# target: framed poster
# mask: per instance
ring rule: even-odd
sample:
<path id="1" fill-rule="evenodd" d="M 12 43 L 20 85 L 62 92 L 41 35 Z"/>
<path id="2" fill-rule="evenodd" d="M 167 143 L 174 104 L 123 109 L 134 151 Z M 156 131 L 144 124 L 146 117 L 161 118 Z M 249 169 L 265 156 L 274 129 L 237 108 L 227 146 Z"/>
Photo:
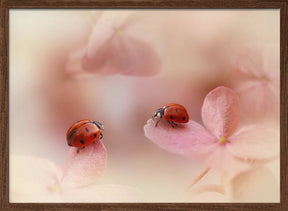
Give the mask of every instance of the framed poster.
<path id="1" fill-rule="evenodd" d="M 1 182 L 3 186 L 3 207 L 18 208 L 40 208 L 69 209 L 73 207 L 91 209 L 181 209 L 248 209 L 280 210 L 287 206 L 286 166 L 287 152 L 285 133 L 285 93 L 287 41 L 283 38 L 287 32 L 285 3 L 273 2 L 226 3 L 222 4 L 208 1 L 182 2 L 141 1 L 121 2 L 51 2 L 40 1 L 36 3 L 29 1 L 15 2 L 5 1 L 2 5 L 3 46 L 2 102 L 2 121 L 1 128 L 3 176 Z"/>

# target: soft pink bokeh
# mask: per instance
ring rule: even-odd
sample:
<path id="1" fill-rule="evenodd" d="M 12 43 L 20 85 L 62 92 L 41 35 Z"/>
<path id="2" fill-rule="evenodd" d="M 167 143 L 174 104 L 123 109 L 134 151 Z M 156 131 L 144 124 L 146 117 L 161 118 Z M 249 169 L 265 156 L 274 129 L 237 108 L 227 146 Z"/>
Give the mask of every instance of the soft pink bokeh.
<path id="1" fill-rule="evenodd" d="M 196 122 L 201 122 L 201 107 L 206 94 L 220 85 L 236 89 L 237 82 L 244 82 L 245 77 L 231 77 L 237 70 L 236 59 L 243 52 L 244 46 L 252 46 L 256 43 L 264 46 L 268 43 L 279 47 L 280 39 L 280 10 L 127 10 L 13 10 L 9 11 L 9 143 L 11 167 L 14 163 L 13 156 L 31 156 L 35 159 L 41 157 L 50 160 L 54 165 L 63 166 L 68 150 L 65 134 L 69 126 L 75 121 L 86 118 L 102 122 L 105 127 L 103 142 L 109 154 L 106 172 L 96 185 L 106 185 L 100 190 L 107 189 L 106 184 L 115 184 L 132 187 L 138 187 L 144 191 L 143 202 L 167 202 L 214 201 L 217 196 L 208 194 L 183 197 L 183 191 L 206 165 L 200 162 L 193 162 L 189 159 L 168 152 L 157 147 L 143 135 L 143 126 L 156 109 L 169 102 L 176 102 L 185 106 L 191 118 Z M 156 52 L 161 64 L 161 70 L 146 76 L 124 75 L 125 69 L 120 69 L 118 64 L 133 65 L 132 61 L 122 63 L 125 52 L 112 60 L 105 58 L 105 65 L 112 67 L 118 74 L 103 74 L 94 70 L 85 72 L 81 63 L 89 45 L 91 53 L 101 41 L 113 37 L 111 34 L 98 32 L 100 37 L 93 36 L 100 20 L 106 20 L 114 14 L 106 28 L 123 23 L 128 26 L 123 31 L 120 41 L 121 33 L 115 33 L 117 42 L 113 41 L 114 45 L 123 41 L 128 50 L 138 50 L 137 45 L 131 41 L 131 37 L 146 44 Z M 259 125 L 263 122 L 271 123 L 271 117 L 264 115 L 258 120 L 244 111 L 241 106 L 241 118 L 239 129 L 247 123 L 242 117 L 248 117 L 250 123 Z M 206 183 L 218 182 L 219 172 L 211 170 L 201 182 Z M 81 193 L 65 198 L 75 202 L 84 200 L 84 187 Z M 279 182 L 279 167 L 271 170 Z M 278 132 L 277 123 L 268 129 Z M 134 55 L 128 54 L 132 58 L 139 61 L 139 54 Z M 137 70 L 152 71 L 145 66 Z M 111 201 L 113 195 L 120 192 L 111 190 Z M 21 201 L 21 197 L 30 197 L 28 193 L 16 199 Z M 28 170 L 34 167 L 26 165 Z M 149 67 L 156 67 L 152 62 Z M 226 202 L 230 199 L 222 199 Z"/>

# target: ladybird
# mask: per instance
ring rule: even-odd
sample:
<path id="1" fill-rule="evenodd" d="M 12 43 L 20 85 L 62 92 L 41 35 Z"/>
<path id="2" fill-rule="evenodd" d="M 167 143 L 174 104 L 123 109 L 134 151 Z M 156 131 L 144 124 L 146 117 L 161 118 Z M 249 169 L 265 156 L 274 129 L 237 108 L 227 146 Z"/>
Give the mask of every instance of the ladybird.
<path id="1" fill-rule="evenodd" d="M 177 124 L 174 123 L 187 123 L 189 120 L 189 116 L 185 107 L 179 104 L 171 103 L 163 106 L 163 107 L 156 110 L 153 115 L 152 118 L 158 117 L 160 119 L 156 122 L 155 126 L 157 126 L 161 119 L 163 118 L 167 120 L 169 124 L 173 127 L 177 125 Z"/>
<path id="2" fill-rule="evenodd" d="M 67 144 L 70 146 L 76 147 L 78 148 L 77 152 L 79 152 L 79 148 L 83 148 L 86 146 L 99 139 L 102 139 L 103 137 L 102 131 L 104 130 L 104 127 L 100 122 L 88 120 L 89 119 L 85 119 L 76 122 L 69 128 L 66 134 Z"/>

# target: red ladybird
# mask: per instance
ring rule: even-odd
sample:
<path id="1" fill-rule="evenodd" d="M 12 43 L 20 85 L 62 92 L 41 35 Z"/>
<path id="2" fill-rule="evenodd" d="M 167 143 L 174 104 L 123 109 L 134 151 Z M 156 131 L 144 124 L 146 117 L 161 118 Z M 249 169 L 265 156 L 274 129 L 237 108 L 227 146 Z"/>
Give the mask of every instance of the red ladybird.
<path id="1" fill-rule="evenodd" d="M 74 123 L 68 130 L 66 134 L 67 144 L 74 147 L 83 148 L 86 146 L 99 139 L 102 139 L 103 136 L 102 131 L 104 129 L 103 125 L 99 122 L 86 119 L 85 120 L 81 120 Z"/>
<path id="2" fill-rule="evenodd" d="M 163 118 L 167 120 L 169 124 L 173 127 L 176 125 L 175 122 L 178 123 L 187 123 L 189 120 L 189 116 L 186 110 L 182 105 L 173 103 L 172 103 L 164 105 L 162 108 L 156 110 L 153 115 L 152 118 L 158 117 L 160 119 L 156 122 L 155 126 L 157 126 L 161 119 Z"/>

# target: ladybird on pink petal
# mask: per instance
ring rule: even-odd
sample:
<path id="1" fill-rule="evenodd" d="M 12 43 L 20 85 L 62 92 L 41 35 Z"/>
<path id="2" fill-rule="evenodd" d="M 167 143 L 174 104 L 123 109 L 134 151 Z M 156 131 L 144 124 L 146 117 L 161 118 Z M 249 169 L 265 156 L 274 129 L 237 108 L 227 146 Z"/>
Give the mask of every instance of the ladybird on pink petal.
<path id="1" fill-rule="evenodd" d="M 224 172 L 229 172 L 231 176 L 251 168 L 251 160 L 267 161 L 276 158 L 279 154 L 279 130 L 265 129 L 258 127 L 252 127 L 244 126 L 237 128 L 240 117 L 239 101 L 238 97 L 234 91 L 226 87 L 217 87 L 206 95 L 202 108 L 202 119 L 205 127 L 194 121 L 190 120 L 185 123 L 186 127 L 182 127 L 177 130 L 169 130 L 168 127 L 155 127 L 153 120 L 149 120 L 144 127 L 145 136 L 160 147 L 170 152 L 182 155 L 186 157 L 195 158 L 200 161 L 205 163 L 208 167 L 218 169 Z"/>
<path id="2" fill-rule="evenodd" d="M 66 134 L 67 143 L 69 146 L 76 147 L 79 149 L 89 145 L 94 142 L 103 137 L 102 131 L 104 130 L 104 126 L 99 122 L 86 119 L 75 122 L 70 128 L 69 128 Z"/>
<path id="3" fill-rule="evenodd" d="M 185 107 L 179 104 L 173 103 L 172 103 L 164 105 L 162 108 L 156 110 L 153 115 L 152 118 L 158 117 L 158 121 L 156 122 L 155 127 L 156 127 L 161 120 L 163 118 L 167 120 L 170 125 L 174 128 L 177 124 L 175 123 L 187 123 L 189 120 L 189 116 L 187 111 Z"/>

